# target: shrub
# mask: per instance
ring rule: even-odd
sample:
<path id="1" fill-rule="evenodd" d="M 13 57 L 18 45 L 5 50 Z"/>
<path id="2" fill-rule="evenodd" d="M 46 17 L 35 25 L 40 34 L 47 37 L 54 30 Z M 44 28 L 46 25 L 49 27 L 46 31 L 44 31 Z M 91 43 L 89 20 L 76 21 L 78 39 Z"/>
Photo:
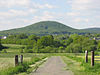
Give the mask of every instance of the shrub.
<path id="1" fill-rule="evenodd" d="M 2 53 L 7 53 L 7 51 L 5 50 L 3 50 Z"/>
<path id="2" fill-rule="evenodd" d="M 15 67 L 11 67 L 5 70 L 2 70 L 0 73 L 0 75 L 12 75 L 17 74 L 21 72 L 26 72 L 29 67 L 27 63 L 22 64 L 24 65 L 20 65 Z"/>
<path id="3" fill-rule="evenodd" d="M 22 49 L 21 48 L 19 52 L 22 53 L 25 51 Z"/>
<path id="4" fill-rule="evenodd" d="M 33 50 L 31 49 L 25 49 L 25 53 L 33 53 Z"/>

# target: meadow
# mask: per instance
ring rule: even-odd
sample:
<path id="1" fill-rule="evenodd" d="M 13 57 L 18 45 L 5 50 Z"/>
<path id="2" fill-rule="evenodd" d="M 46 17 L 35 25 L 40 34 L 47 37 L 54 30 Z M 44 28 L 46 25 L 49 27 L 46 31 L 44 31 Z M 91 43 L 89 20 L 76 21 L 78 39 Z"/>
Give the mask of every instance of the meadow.
<path id="1" fill-rule="evenodd" d="M 94 60 L 95 59 L 94 63 L 95 61 L 95 65 L 93 66 L 91 66 L 91 54 L 89 53 L 88 59 L 88 63 L 85 62 L 85 54 L 84 53 L 82 54 L 78 54 L 72 53 L 74 54 L 67 54 L 66 56 L 62 56 L 62 58 L 67 65 L 69 67 L 65 69 L 68 70 L 70 70 L 74 72 L 75 75 L 81 75 L 79 74 L 84 75 L 100 75 L 100 56 L 98 55 L 99 56 L 95 55 L 95 56 Z"/>
<path id="2" fill-rule="evenodd" d="M 15 55 L 23 55 L 24 57 L 24 61 L 26 61 L 30 60 L 33 55 L 32 53 L 20 53 L 19 51 L 22 46 L 22 45 L 6 44 L 4 44 L 2 45 L 7 47 L 9 48 L 3 50 L 6 50 L 7 53 L 3 52 L 0 53 L 0 65 L 3 65 L 1 66 L 0 67 L 0 69 L 4 69 L 15 65 L 14 60 Z"/>
<path id="3" fill-rule="evenodd" d="M 14 60 L 15 55 L 20 55 L 18 56 L 23 55 L 24 57 L 24 62 L 28 62 L 28 65 L 36 64 L 34 63 L 37 62 L 38 59 L 38 61 L 41 60 L 41 57 L 46 56 L 46 57 L 55 56 L 61 56 L 64 61 L 68 67 L 64 69 L 69 70 L 70 70 L 76 75 L 80 75 L 81 72 L 81 75 L 99 75 L 100 73 L 100 63 L 99 59 L 100 61 L 100 55 L 99 57 L 100 53 L 99 52 L 95 54 L 95 66 L 93 67 L 91 67 L 91 60 L 90 62 L 91 57 L 91 53 L 89 53 L 89 62 L 87 63 L 85 63 L 85 54 L 83 53 L 20 53 L 20 49 L 24 46 L 26 45 L 22 45 L 8 44 L 4 44 L 2 45 L 8 47 L 7 49 L 3 49 L 7 51 L 5 52 L 1 51 L 0 54 L 0 73 L 1 71 L 6 72 L 4 71 L 10 68 L 14 68 L 15 64 L 15 58 Z M 9 74 L 14 75 L 14 74 L 19 75 L 27 75 L 27 73 L 31 73 L 31 71 L 36 67 L 31 67 L 33 68 L 27 68 L 27 70 L 20 72 L 20 71 L 18 72 L 14 71 L 16 72 L 11 74 L 12 73 L 7 72 L 10 73 L 7 75 L 11 75 Z"/>
<path id="4" fill-rule="evenodd" d="M 8 71 L 6 70 L 10 71 L 7 69 L 11 68 L 11 69 L 15 67 L 15 55 L 18 55 L 20 59 L 20 55 L 23 55 L 24 58 L 23 59 L 24 62 L 27 62 L 24 64 L 28 64 L 28 66 L 29 68 L 29 65 L 34 64 L 36 64 L 34 63 L 40 60 L 42 60 L 43 57 L 44 59 L 44 54 L 40 53 L 42 54 L 30 53 L 20 53 L 20 51 L 18 50 L 22 49 L 20 48 L 24 46 L 23 45 L 19 45 L 9 44 L 4 44 L 2 45 L 8 48 L 3 50 L 6 50 L 6 52 L 1 51 L 0 54 L 0 72 L 2 72 Z M 2 73 L 3 74 L 1 75 L 5 75 L 5 73 L 4 74 Z M 8 75 L 10 75 L 10 73 L 8 74 L 6 73 Z M 20 60 L 19 59 L 19 61 L 20 61 Z M 17 71 L 16 70 L 16 72 L 17 72 Z M 20 73 L 20 72 L 19 71 L 19 73 Z M 13 75 L 14 73 L 12 74 Z M 15 74 L 16 74 L 17 73 L 15 73 Z M 0 74 L 1 74 L 1 73 L 0 73 Z"/>

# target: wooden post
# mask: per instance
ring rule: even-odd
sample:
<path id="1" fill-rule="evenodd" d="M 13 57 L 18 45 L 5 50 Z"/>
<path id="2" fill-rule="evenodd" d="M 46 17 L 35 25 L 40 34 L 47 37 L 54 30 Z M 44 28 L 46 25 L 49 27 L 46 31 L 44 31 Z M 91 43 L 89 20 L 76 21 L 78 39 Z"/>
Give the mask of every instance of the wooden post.
<path id="1" fill-rule="evenodd" d="M 94 51 L 91 51 L 91 66 L 94 66 Z"/>
<path id="2" fill-rule="evenodd" d="M 20 59 L 22 65 L 23 63 L 23 55 L 20 55 Z"/>
<path id="3" fill-rule="evenodd" d="M 15 66 L 19 65 L 18 64 L 18 55 L 15 55 Z"/>
<path id="4" fill-rule="evenodd" d="M 85 62 L 88 63 L 88 51 L 86 49 L 85 54 Z"/>

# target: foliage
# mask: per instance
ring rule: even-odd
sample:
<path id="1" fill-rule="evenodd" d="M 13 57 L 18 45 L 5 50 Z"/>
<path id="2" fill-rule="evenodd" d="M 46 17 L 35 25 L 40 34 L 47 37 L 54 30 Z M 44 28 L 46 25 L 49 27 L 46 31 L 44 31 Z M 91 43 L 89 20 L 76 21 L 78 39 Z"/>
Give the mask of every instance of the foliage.
<path id="1" fill-rule="evenodd" d="M 19 52 L 22 53 L 25 51 L 22 49 L 20 49 Z"/>
<path id="2" fill-rule="evenodd" d="M 6 53 L 8 52 L 4 49 L 3 51 L 2 49 L 2 53 Z"/>
<path id="3" fill-rule="evenodd" d="M 0 52 L 3 48 L 3 47 L 1 43 L 1 38 L 0 40 Z"/>
<path id="4" fill-rule="evenodd" d="M 1 43 L 2 42 L 4 44 L 13 44 L 26 45 L 26 47 L 19 52 L 26 52 L 30 53 L 37 52 L 44 52 L 44 53 L 48 52 L 46 53 L 51 52 L 49 53 L 54 52 L 61 52 L 76 53 L 85 52 L 85 50 L 91 51 L 94 50 L 100 50 L 100 42 L 95 40 L 94 41 L 92 37 L 96 35 L 94 35 L 88 34 L 88 36 L 86 35 L 70 34 L 72 35 L 60 35 L 62 36 L 58 35 L 49 35 L 43 36 L 39 37 L 41 36 L 31 35 L 28 36 L 24 34 L 19 34 L 17 35 L 11 35 L 6 39 L 2 39 Z M 50 49 L 51 47 L 51 51 Z"/>
<path id="5" fill-rule="evenodd" d="M 48 46 L 44 48 L 39 50 L 40 53 L 55 53 L 56 52 L 56 48 L 55 48 Z"/>
<path id="6" fill-rule="evenodd" d="M 0 75 L 13 75 L 23 72 L 27 72 L 30 67 L 29 66 L 29 65 L 34 64 L 39 61 L 45 58 L 47 56 L 40 56 L 42 57 L 35 56 L 30 59 L 32 60 L 25 62 L 24 60 L 23 64 L 21 64 L 15 67 L 10 67 L 7 69 L 2 70 L 0 71 Z"/>
<path id="7" fill-rule="evenodd" d="M 61 23 L 53 21 L 44 21 L 40 22 L 33 24 L 32 25 L 20 28 L 9 30 L 0 32 L 2 34 L 7 34 L 5 35 L 12 34 L 16 34 L 20 33 L 29 34 L 36 34 L 40 35 L 51 34 L 60 34 L 65 33 L 63 34 L 70 32 L 78 31 L 78 30 L 67 26 Z"/>
<path id="8" fill-rule="evenodd" d="M 67 57 L 62 57 L 65 63 L 67 63 L 67 69 L 69 69 L 74 72 L 75 75 L 81 75 L 79 74 L 84 75 L 99 75 L 100 73 L 100 64 L 95 62 L 95 66 L 92 67 L 91 64 L 90 57 L 87 64 L 86 62 L 85 64 L 85 59 L 82 57 L 84 57 L 83 54 L 77 53 L 79 54 L 75 53 L 71 53 L 64 55 Z M 79 56 L 80 56 L 80 57 L 79 58 Z"/>

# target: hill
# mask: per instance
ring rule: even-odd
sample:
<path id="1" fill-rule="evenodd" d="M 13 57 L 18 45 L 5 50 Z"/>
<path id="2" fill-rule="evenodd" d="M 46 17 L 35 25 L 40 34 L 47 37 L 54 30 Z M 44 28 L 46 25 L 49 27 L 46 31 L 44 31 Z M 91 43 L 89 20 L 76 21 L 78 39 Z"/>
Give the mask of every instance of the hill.
<path id="1" fill-rule="evenodd" d="M 16 34 L 22 33 L 29 34 L 43 35 L 50 34 L 59 34 L 74 33 L 83 33 L 81 34 L 88 33 L 100 33 L 100 28 L 94 28 L 80 29 L 75 29 L 61 23 L 54 21 L 42 21 L 31 25 L 29 25 L 25 27 L 13 29 L 2 31 L 1 30 L 0 35 Z"/>
<path id="2" fill-rule="evenodd" d="M 77 32 L 78 30 L 70 27 L 58 22 L 52 21 L 41 21 L 43 22 L 39 22 L 25 27 L 14 29 L 4 31 L 0 32 L 0 33 L 5 34 L 14 34 L 21 33 L 34 34 L 41 34 L 39 35 L 43 34 L 41 35 L 46 34 L 62 34 L 63 32 L 63 34 L 71 32 Z"/>
<path id="3" fill-rule="evenodd" d="M 100 28 L 89 28 L 85 29 L 80 30 L 82 31 L 92 33 L 100 33 Z"/>

